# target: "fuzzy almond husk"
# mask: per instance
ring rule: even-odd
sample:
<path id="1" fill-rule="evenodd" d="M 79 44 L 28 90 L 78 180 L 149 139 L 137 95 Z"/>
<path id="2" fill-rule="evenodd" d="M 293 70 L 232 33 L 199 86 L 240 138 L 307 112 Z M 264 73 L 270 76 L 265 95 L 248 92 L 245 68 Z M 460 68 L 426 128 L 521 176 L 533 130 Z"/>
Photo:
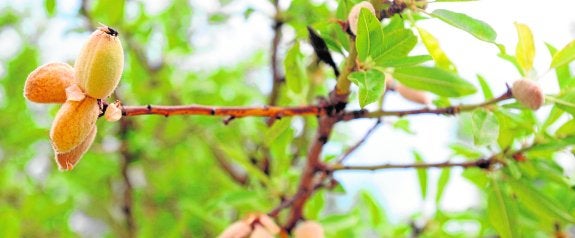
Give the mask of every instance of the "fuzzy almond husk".
<path id="1" fill-rule="evenodd" d="M 64 103 L 66 100 L 66 94 L 65 89 L 74 82 L 74 69 L 68 64 L 60 62 L 55 62 L 41 65 L 29 74 L 26 80 L 24 88 L 24 95 L 29 101 L 40 103 Z"/>
<path id="2" fill-rule="evenodd" d="M 90 147 L 94 141 L 97 133 L 97 126 L 94 125 L 92 129 L 85 140 L 69 152 L 64 153 L 60 153 L 56 152 L 55 158 L 59 168 L 62 171 L 68 171 L 73 169 L 78 162 Z"/>
<path id="3" fill-rule="evenodd" d="M 324 238 L 324 230 L 322 226 L 318 222 L 312 221 L 306 221 L 304 222 L 299 224 L 295 229 L 293 233 L 295 238 Z"/>
<path id="4" fill-rule="evenodd" d="M 431 103 L 431 99 L 429 95 L 422 91 L 417 90 L 410 88 L 398 83 L 397 85 L 396 83 L 395 89 L 401 96 L 410 101 L 420 104 L 427 105 Z"/>
<path id="5" fill-rule="evenodd" d="M 50 132 L 50 137 L 54 150 L 58 153 L 65 153 L 70 151 L 76 147 L 86 139 L 94 126 L 100 112 L 98 104 L 96 99 L 87 96 L 84 100 L 78 102 L 76 101 L 66 101 L 57 113 Z"/>
<path id="6" fill-rule="evenodd" d="M 544 103 L 544 95 L 539 85 L 535 81 L 526 79 L 520 79 L 513 84 L 512 91 L 513 96 L 523 105 L 532 110 L 536 110 L 540 108 Z"/>
<path id="7" fill-rule="evenodd" d="M 219 238 L 244 238 L 249 236 L 252 231 L 251 225 L 248 223 L 244 221 L 236 221 L 226 228 L 218 237 Z"/>
<path id="8" fill-rule="evenodd" d="M 370 2 L 366 1 L 362 1 L 354 5 L 350 11 L 349 15 L 348 16 L 348 22 L 351 32 L 355 35 L 357 35 L 358 25 L 359 16 L 362 8 L 366 8 L 367 9 L 375 15 L 375 10 L 373 6 Z"/>
<path id="9" fill-rule="evenodd" d="M 109 96 L 116 88 L 120 80 L 123 69 L 124 61 L 123 48 L 116 32 L 110 28 L 106 27 L 100 27 L 93 33 L 83 47 L 75 63 L 75 75 L 79 86 L 88 96 L 99 99 L 103 99 Z"/>
<path id="10" fill-rule="evenodd" d="M 252 238 L 273 238 L 274 236 L 263 226 L 259 224 L 255 224 L 253 232 L 252 232 L 249 237 Z"/>

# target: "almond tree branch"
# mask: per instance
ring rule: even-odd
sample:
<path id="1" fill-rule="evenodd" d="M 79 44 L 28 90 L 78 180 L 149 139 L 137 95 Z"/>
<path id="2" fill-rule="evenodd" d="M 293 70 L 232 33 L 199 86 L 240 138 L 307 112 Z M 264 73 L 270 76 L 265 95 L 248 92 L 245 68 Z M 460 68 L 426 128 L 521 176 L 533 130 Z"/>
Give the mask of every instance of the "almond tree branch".
<path id="1" fill-rule="evenodd" d="M 273 33 L 271 48 L 271 54 L 270 65 L 272 73 L 272 90 L 270 94 L 269 99 L 268 105 L 272 106 L 276 105 L 279 97 L 280 88 L 285 78 L 281 74 L 278 52 L 279 45 L 281 41 L 282 33 L 281 28 L 284 22 L 283 22 L 281 14 L 281 10 L 279 6 L 279 0 L 273 1 L 275 12 L 274 20 L 272 28 L 274 32 Z"/>
<path id="2" fill-rule="evenodd" d="M 379 118 L 393 116 L 402 117 L 407 115 L 426 114 L 449 115 L 454 115 L 466 111 L 470 111 L 474 110 L 478 108 L 484 107 L 484 108 L 502 101 L 513 98 L 510 87 L 508 90 L 504 93 L 498 97 L 481 103 L 455 106 L 446 107 L 442 108 L 425 108 L 410 110 L 400 110 L 392 111 L 382 110 L 372 111 L 360 110 L 352 111 L 344 113 L 340 120 L 343 121 L 347 121 L 360 118 Z"/>
<path id="3" fill-rule="evenodd" d="M 157 115 L 169 116 L 174 115 L 200 115 L 223 116 L 238 118 L 250 116 L 261 117 L 270 117 L 279 118 L 287 116 L 304 116 L 308 115 L 317 116 L 325 114 L 326 109 L 316 106 L 284 107 L 265 106 L 261 107 L 215 107 L 196 105 L 161 106 L 156 106 L 148 105 L 146 106 L 124 106 L 122 109 L 122 115 L 125 116 L 150 115 L 154 114 Z"/>
<path id="4" fill-rule="evenodd" d="M 388 163 L 377 165 L 348 165 L 336 164 L 331 166 L 327 166 L 326 170 L 331 172 L 335 171 L 348 170 L 368 170 L 372 171 L 386 169 L 406 169 L 413 168 L 418 169 L 425 168 L 423 169 L 432 168 L 459 167 L 465 168 L 476 167 L 484 169 L 488 169 L 493 165 L 500 162 L 493 156 L 487 159 L 483 158 L 471 161 L 459 162 L 452 162 L 448 161 L 437 163 L 424 163 L 402 164 L 392 164 Z"/>
<path id="5" fill-rule="evenodd" d="M 345 160 L 366 141 L 381 124 L 382 121 L 379 118 L 374 125 L 364 134 L 364 136 L 351 147 L 349 148 L 336 160 L 338 164 L 340 164 Z"/>

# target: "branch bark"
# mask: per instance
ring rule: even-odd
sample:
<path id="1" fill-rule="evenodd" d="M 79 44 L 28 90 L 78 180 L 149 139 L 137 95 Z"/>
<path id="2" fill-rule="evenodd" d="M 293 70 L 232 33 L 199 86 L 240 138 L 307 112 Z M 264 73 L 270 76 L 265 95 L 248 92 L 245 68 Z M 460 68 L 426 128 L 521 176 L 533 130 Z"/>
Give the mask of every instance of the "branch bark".
<path id="1" fill-rule="evenodd" d="M 448 161 L 437 163 L 425 163 L 403 164 L 389 164 L 389 163 L 377 165 L 346 165 L 338 164 L 331 166 L 327 167 L 326 170 L 331 172 L 345 170 L 367 170 L 372 171 L 386 169 L 408 169 L 413 168 L 418 169 L 425 168 L 423 169 L 432 168 L 459 167 L 465 168 L 476 167 L 486 169 L 490 168 L 493 164 L 498 163 L 494 156 L 487 159 L 483 158 L 471 161 L 459 162 L 452 162 Z"/>
<path id="2" fill-rule="evenodd" d="M 278 51 L 281 40 L 282 34 L 281 28 L 283 24 L 283 22 L 281 14 L 281 10 L 279 6 L 279 0 L 273 1 L 275 10 L 274 22 L 272 27 L 274 31 L 271 46 L 271 54 L 270 65 L 272 73 L 272 89 L 269 98 L 268 105 L 272 106 L 276 105 L 279 97 L 280 87 L 284 80 L 284 78 L 281 73 L 281 68 L 280 70 Z"/>

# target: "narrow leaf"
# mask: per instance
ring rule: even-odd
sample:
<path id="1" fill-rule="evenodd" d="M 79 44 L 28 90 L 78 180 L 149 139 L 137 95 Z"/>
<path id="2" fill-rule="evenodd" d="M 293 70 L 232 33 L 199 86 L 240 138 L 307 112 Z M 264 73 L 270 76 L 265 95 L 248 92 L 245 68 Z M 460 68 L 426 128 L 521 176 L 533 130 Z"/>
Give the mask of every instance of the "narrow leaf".
<path id="1" fill-rule="evenodd" d="M 492 43 L 496 43 L 495 42 L 497 35 L 491 26 L 484 22 L 480 20 L 475 19 L 462 13 L 458 13 L 443 9 L 437 9 L 432 12 L 431 15 L 453 26 L 463 30 L 469 33 L 477 38 L 477 39 Z"/>
<path id="2" fill-rule="evenodd" d="M 514 23 L 517 30 L 518 38 L 518 43 L 516 49 L 516 57 L 518 62 L 520 66 L 523 70 L 523 72 L 528 73 L 532 69 L 533 65 L 533 61 L 535 54 L 535 50 L 532 32 L 528 26 L 524 24 L 518 23 Z"/>
<path id="3" fill-rule="evenodd" d="M 575 115 L 575 90 L 571 90 L 567 92 L 566 92 L 558 98 L 546 97 L 546 99 L 552 99 L 549 101 L 553 101 L 557 107 L 573 115 Z"/>
<path id="4" fill-rule="evenodd" d="M 571 72 L 568 66 L 569 65 L 564 65 L 556 67 L 555 66 L 555 71 L 557 79 L 560 89 L 564 89 L 570 85 L 572 85 L 575 80 L 574 79 L 571 74 Z M 547 43 L 546 44 L 547 48 L 551 56 L 555 55 L 557 51 L 557 49 L 553 46 Z"/>
<path id="5" fill-rule="evenodd" d="M 50 17 L 55 15 L 56 9 L 56 0 L 45 0 L 44 3 L 45 9 L 47 13 Z"/>
<path id="6" fill-rule="evenodd" d="M 425 199 L 427 195 L 427 190 L 428 186 L 427 179 L 428 181 L 427 169 L 419 168 L 421 169 L 417 169 L 417 174 L 420 187 L 421 195 L 422 195 L 422 199 Z M 422 158 L 421 154 L 416 151 L 413 151 L 414 156 L 416 163 L 424 163 L 423 156 Z"/>
<path id="7" fill-rule="evenodd" d="M 487 82 L 483 76 L 479 75 L 477 75 L 477 77 L 481 87 L 485 100 L 488 100 L 493 98 L 493 94 Z"/>
<path id="8" fill-rule="evenodd" d="M 371 55 L 377 65 L 388 67 L 383 62 L 399 58 L 406 57 L 409 53 L 415 46 L 417 42 L 417 39 L 411 30 L 401 28 L 384 35 L 385 39 L 384 44 L 378 47 L 381 47 L 381 51 L 377 51 L 378 54 L 373 54 Z"/>
<path id="9" fill-rule="evenodd" d="M 575 40 L 571 41 L 571 42 L 558 52 L 554 54 L 550 67 L 552 68 L 556 68 L 564 65 L 567 64 L 575 59 Z"/>
<path id="10" fill-rule="evenodd" d="M 513 201 L 509 201 L 510 197 L 506 195 L 500 186 L 498 181 L 492 180 L 490 184 L 491 184 L 491 190 L 488 194 L 488 208 L 487 206 L 488 217 L 491 224 L 502 238 L 518 237 L 514 218 L 516 215 L 511 206 L 512 202 Z"/>
<path id="11" fill-rule="evenodd" d="M 384 67 L 392 67 L 396 68 L 401 67 L 410 67 L 419 65 L 432 59 L 429 55 L 418 55 L 416 56 L 407 56 L 402 58 L 388 59 L 383 59 L 377 62 L 378 65 Z"/>
<path id="12" fill-rule="evenodd" d="M 417 67 L 400 68 L 396 69 L 393 73 L 394 78 L 396 79 L 406 86 L 416 89 L 429 91 L 440 96 L 453 97 L 457 97 L 469 95 L 475 93 L 476 89 L 473 85 L 459 77 L 458 75 L 438 68 L 431 67 L 415 66 Z"/>
<path id="13" fill-rule="evenodd" d="M 299 43 L 295 43 L 286 54 L 284 61 L 285 74 L 285 78 L 288 89 L 296 93 L 301 93 L 306 81 L 306 76 L 303 61 L 303 54 L 301 54 L 300 49 Z"/>
<path id="14" fill-rule="evenodd" d="M 436 38 L 430 33 L 419 27 L 417 29 L 422 40 L 427 50 L 435 62 L 437 67 L 449 71 L 457 72 L 456 68 L 440 46 Z"/>
<path id="15" fill-rule="evenodd" d="M 451 174 L 451 169 L 449 168 L 443 168 L 439 177 L 437 184 L 437 192 L 435 200 L 436 204 L 439 204 L 441 200 L 446 187 L 449 181 Z"/>
<path id="16" fill-rule="evenodd" d="M 566 207 L 562 204 L 549 198 L 540 192 L 531 187 L 531 185 L 525 183 L 519 180 L 511 180 L 510 183 L 516 196 L 517 196 L 519 201 L 528 209 L 535 214 L 554 220 L 559 219 L 564 222 L 575 223 L 575 217 L 571 213 L 567 212 Z"/>
<path id="17" fill-rule="evenodd" d="M 359 103 L 362 108 L 371 103 L 376 101 L 380 98 L 383 93 L 385 89 L 385 78 L 384 74 L 374 69 L 367 71 L 360 71 L 354 72 L 349 76 L 349 80 L 353 83 L 359 87 Z"/>

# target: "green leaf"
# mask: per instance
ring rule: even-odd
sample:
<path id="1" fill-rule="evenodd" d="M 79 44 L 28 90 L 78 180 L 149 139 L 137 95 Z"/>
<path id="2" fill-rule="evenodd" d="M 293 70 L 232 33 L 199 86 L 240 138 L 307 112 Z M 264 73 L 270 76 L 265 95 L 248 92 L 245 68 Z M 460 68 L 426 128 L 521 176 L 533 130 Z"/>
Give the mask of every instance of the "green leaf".
<path id="1" fill-rule="evenodd" d="M 384 39 L 383 30 L 379 21 L 368 9 L 362 8 L 359 15 L 358 24 L 358 30 L 356 40 L 356 46 L 358 53 L 358 58 L 361 62 L 365 62 L 371 55 L 372 58 L 380 55 L 383 51 Z"/>
<path id="2" fill-rule="evenodd" d="M 266 146 L 273 144 L 276 139 L 284 132 L 290 128 L 291 128 L 291 118 L 283 118 L 280 120 L 276 120 L 271 128 L 270 128 L 265 132 L 264 137 L 264 142 Z"/>
<path id="3" fill-rule="evenodd" d="M 564 89 L 573 84 L 574 80 L 575 81 L 571 74 L 568 64 L 567 66 L 566 64 L 561 66 L 555 67 L 555 71 L 558 83 L 560 89 Z M 551 56 L 555 55 L 557 51 L 555 47 L 548 43 L 546 43 L 546 45 Z"/>
<path id="4" fill-rule="evenodd" d="M 560 127 L 557 129 L 556 133 L 555 133 L 558 138 L 562 138 L 575 135 L 575 120 L 569 120 Z"/>
<path id="5" fill-rule="evenodd" d="M 456 68 L 440 46 L 436 38 L 430 33 L 419 27 L 417 29 L 422 40 L 427 50 L 435 62 L 437 67 L 448 71 L 457 72 Z"/>
<path id="6" fill-rule="evenodd" d="M 317 220 L 320 218 L 320 214 L 323 209 L 325 205 L 325 195 L 323 191 L 319 191 L 311 196 L 311 197 L 306 203 L 304 206 L 304 214 L 307 219 L 310 219 Z"/>
<path id="7" fill-rule="evenodd" d="M 353 83 L 359 87 L 359 99 L 360 107 L 364 107 L 369 104 L 376 101 L 380 98 L 383 93 L 385 89 L 385 78 L 384 74 L 376 70 L 373 69 L 368 71 L 356 71 L 349 75 L 349 80 Z"/>
<path id="8" fill-rule="evenodd" d="M 484 77 L 478 74 L 477 77 L 481 87 L 485 100 L 488 100 L 493 98 L 494 97 L 492 92 L 490 88 L 488 83 L 487 82 Z"/>
<path id="9" fill-rule="evenodd" d="M 113 27 L 121 25 L 123 20 L 125 7 L 125 1 L 105 0 L 98 0 L 95 4 L 92 12 L 97 22 L 101 22 L 106 25 Z"/>
<path id="10" fill-rule="evenodd" d="M 401 58 L 385 59 L 381 59 L 376 63 L 380 66 L 387 67 L 392 67 L 396 68 L 403 67 L 410 67 L 419 65 L 432 59 L 429 55 L 418 55 L 416 56 L 408 56 Z M 385 70 L 380 67 L 376 67 L 383 70 Z"/>
<path id="11" fill-rule="evenodd" d="M 394 78 L 396 79 L 406 86 L 416 89 L 429 91 L 440 96 L 453 97 L 457 97 L 469 95 L 475 93 L 476 89 L 473 85 L 459 77 L 458 75 L 438 68 L 418 66 L 417 67 L 401 68 L 396 69 L 393 73 Z"/>
<path id="12" fill-rule="evenodd" d="M 449 181 L 451 174 L 451 168 L 443 168 L 438 179 L 437 186 L 437 191 L 435 201 L 436 205 L 438 205 L 439 204 L 441 200 L 446 187 Z"/>
<path id="13" fill-rule="evenodd" d="M 443 9 L 437 9 L 432 12 L 431 15 L 453 26 L 463 30 L 469 33 L 477 38 L 477 39 L 492 43 L 496 43 L 495 42 L 497 35 L 493 28 L 486 23 L 480 20 L 478 20 L 461 13 L 458 13 Z"/>
<path id="14" fill-rule="evenodd" d="M 285 76 L 286 83 L 288 88 L 295 93 L 301 93 L 305 85 L 306 81 L 306 75 L 304 66 L 303 61 L 303 54 L 301 54 L 300 49 L 299 42 L 296 42 L 290 49 L 287 53 L 284 60 Z"/>
<path id="15" fill-rule="evenodd" d="M 406 57 L 409 53 L 415 46 L 417 42 L 417 39 L 411 30 L 407 30 L 403 28 L 391 32 L 384 34 L 385 40 L 381 46 L 381 51 L 376 51 L 371 56 L 378 66 L 389 67 L 392 67 L 385 64 L 392 59 L 396 59 Z"/>
<path id="16" fill-rule="evenodd" d="M 365 191 L 361 191 L 360 194 L 359 193 L 362 202 L 367 208 L 369 212 L 369 215 L 372 227 L 375 227 L 381 224 L 387 220 L 381 206 L 377 201 L 369 192 Z"/>
<path id="17" fill-rule="evenodd" d="M 494 144 L 497 140 L 499 132 L 499 125 L 496 118 L 493 113 L 481 108 L 480 109 L 474 110 L 472 116 L 472 132 L 474 137 L 474 141 L 475 145 L 480 146 Z"/>
<path id="18" fill-rule="evenodd" d="M 483 156 L 483 153 L 472 146 L 464 144 L 453 144 L 449 146 L 452 151 L 455 155 L 459 155 L 464 157 L 468 159 L 475 159 L 479 158 Z"/>
<path id="19" fill-rule="evenodd" d="M 553 55 L 552 61 L 550 67 L 551 68 L 556 68 L 567 64 L 575 59 L 575 40 L 573 40 L 562 49 L 558 52 Z"/>
<path id="20" fill-rule="evenodd" d="M 423 199 L 425 200 L 427 193 L 428 186 L 427 179 L 428 181 L 427 169 L 422 168 L 418 168 L 420 169 L 417 169 L 417 174 L 420 187 L 421 194 Z M 416 163 L 422 163 L 426 162 L 423 159 L 423 158 L 419 152 L 415 151 L 413 151 L 414 158 Z"/>
<path id="21" fill-rule="evenodd" d="M 535 54 L 535 49 L 533 37 L 532 33 L 530 29 L 527 25 L 519 23 L 514 23 L 517 30 L 518 37 L 518 41 L 516 49 L 516 55 L 517 61 L 520 66 L 523 70 L 523 72 L 528 73 L 533 67 L 533 61 Z"/>
<path id="22" fill-rule="evenodd" d="M 528 209 L 536 215 L 545 217 L 552 220 L 556 220 L 558 219 L 564 222 L 575 223 L 575 218 L 572 214 L 568 212 L 564 205 L 557 201 L 555 201 L 549 198 L 544 194 L 538 191 L 525 182 L 518 180 L 512 180 L 508 182 L 512 186 L 513 191 L 520 203 L 524 205 Z"/>
<path id="23" fill-rule="evenodd" d="M 550 101 L 553 101 L 557 107 L 571 114 L 571 115 L 575 115 L 575 90 L 571 90 L 567 92 L 566 92 L 559 97 L 560 98 L 546 97 L 546 99 L 550 99 Z"/>
<path id="24" fill-rule="evenodd" d="M 56 4 L 57 4 L 56 0 L 45 0 L 44 3 L 45 9 L 48 15 L 49 16 L 51 17 L 55 15 L 56 9 Z"/>
<path id="25" fill-rule="evenodd" d="M 500 186 L 499 181 L 492 179 L 491 184 L 491 189 L 488 193 L 488 208 L 487 206 L 488 217 L 491 224 L 502 238 L 507 238 L 518 237 L 515 217 L 517 216 L 517 212 L 512 207 L 514 201 L 510 201 L 511 197 L 507 196 Z"/>
<path id="26" fill-rule="evenodd" d="M 551 111 L 544 122 L 542 126 L 542 131 L 546 131 L 546 130 L 549 126 L 553 124 L 563 115 L 564 111 L 558 107 L 554 105 L 551 110 Z"/>

